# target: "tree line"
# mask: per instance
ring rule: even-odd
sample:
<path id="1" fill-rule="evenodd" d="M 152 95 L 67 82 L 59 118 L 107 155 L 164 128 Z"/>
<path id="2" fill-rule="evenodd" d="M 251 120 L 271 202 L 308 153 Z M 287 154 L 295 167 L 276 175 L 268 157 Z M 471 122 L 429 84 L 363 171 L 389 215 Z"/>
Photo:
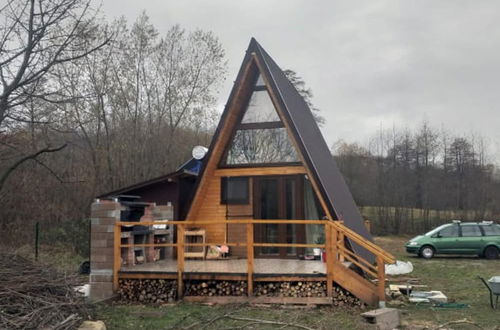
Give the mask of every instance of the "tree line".
<path id="1" fill-rule="evenodd" d="M 200 30 L 188 31 L 176 24 L 161 34 L 143 13 L 133 24 L 122 18 L 108 22 L 89 0 L 8 0 L 0 9 L 0 204 L 0 240 L 4 243 L 29 244 L 35 222 L 41 222 L 48 241 L 79 242 L 85 250 L 90 202 L 99 194 L 173 171 L 188 158 L 193 145 L 208 145 L 218 119 L 217 97 L 227 71 L 224 49 L 214 33 Z M 454 136 L 442 129 L 438 131 L 425 121 L 417 130 L 381 130 L 366 146 L 339 141 L 332 150 L 351 190 L 364 215 L 373 220 L 375 233 L 392 234 L 419 232 L 454 217 L 475 219 L 494 218 L 499 212 L 500 185 L 496 166 L 492 165 L 484 139 L 472 136 Z M 287 75 L 310 105 L 319 124 L 326 125 L 319 111 L 312 103 L 312 92 L 294 71 L 286 70 Z"/>
<path id="2" fill-rule="evenodd" d="M 366 146 L 355 143 L 338 142 L 332 147 L 332 151 L 357 203 L 361 207 L 363 215 L 374 221 L 374 232 L 382 234 L 420 233 L 451 219 L 472 220 L 480 220 L 495 219 L 500 213 L 500 182 L 499 173 L 485 139 L 472 133 L 468 136 L 454 135 L 443 128 L 437 129 L 427 121 L 423 121 L 416 129 L 397 129 L 381 130 L 370 139 Z"/>
<path id="3" fill-rule="evenodd" d="M 193 145 L 207 145 L 217 120 L 217 96 L 227 70 L 224 49 L 214 33 L 200 30 L 189 31 L 175 24 L 161 35 L 144 12 L 133 24 L 122 18 L 108 22 L 91 2 L 86 0 L 23 1 L 9 0 L 0 9 L 0 204 L 0 234 L 2 242 L 22 243 L 23 237 L 32 237 L 34 222 L 40 222 L 45 229 L 50 228 L 59 241 L 65 233 L 72 242 L 86 225 L 90 203 L 96 195 L 173 171 L 188 158 Z"/>

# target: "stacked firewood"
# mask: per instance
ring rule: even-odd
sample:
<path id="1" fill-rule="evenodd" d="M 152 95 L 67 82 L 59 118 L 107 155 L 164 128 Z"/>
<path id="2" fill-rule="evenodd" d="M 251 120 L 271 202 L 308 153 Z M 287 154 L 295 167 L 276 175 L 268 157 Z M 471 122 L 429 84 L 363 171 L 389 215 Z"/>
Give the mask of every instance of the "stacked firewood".
<path id="1" fill-rule="evenodd" d="M 174 302 L 177 298 L 177 281 L 173 280 L 153 279 L 119 279 L 119 293 L 120 299 L 124 302 L 129 302 L 150 303 L 157 304 Z"/>
<path id="2" fill-rule="evenodd" d="M 318 282 L 314 281 L 308 282 L 302 282 L 264 282 L 256 283 L 254 293 L 257 296 L 288 297 L 327 297 L 327 291 L 326 282 Z M 347 291 L 337 286 L 333 289 L 333 302 L 334 306 L 363 306 L 362 302 Z"/>
<path id="3" fill-rule="evenodd" d="M 254 290 L 254 294 L 257 296 L 292 297 L 327 297 L 326 286 L 326 282 L 320 282 L 312 281 L 310 282 L 262 282 L 256 283 Z"/>
<path id="4" fill-rule="evenodd" d="M 243 296 L 247 294 L 247 285 L 246 281 L 192 281 L 186 283 L 186 295 L 191 296 Z"/>
<path id="5" fill-rule="evenodd" d="M 336 306 L 353 306 L 364 307 L 364 303 L 360 300 L 347 291 L 341 288 L 342 287 L 335 286 L 333 292 L 333 305 Z"/>

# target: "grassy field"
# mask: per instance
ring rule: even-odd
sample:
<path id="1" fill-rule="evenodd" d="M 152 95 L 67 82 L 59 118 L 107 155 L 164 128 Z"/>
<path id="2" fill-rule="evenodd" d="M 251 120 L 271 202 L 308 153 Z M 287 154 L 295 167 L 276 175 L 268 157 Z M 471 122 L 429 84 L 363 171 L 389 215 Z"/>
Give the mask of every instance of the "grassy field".
<path id="1" fill-rule="evenodd" d="M 301 325 L 314 329 L 373 329 L 360 318 L 361 309 L 342 309 L 329 307 L 307 308 L 293 308 L 285 306 L 259 306 L 237 305 L 225 306 L 179 303 L 179 304 L 156 307 L 151 306 L 99 305 L 96 309 L 96 317 L 105 321 L 108 329 L 265 329 L 297 329 L 297 327 L 286 327 L 285 323 Z M 376 242 L 396 255 L 399 260 L 411 261 L 414 265 L 414 272 L 408 275 L 390 278 L 390 283 L 403 283 L 408 278 L 419 279 L 421 285 L 428 285 L 429 289 L 442 291 L 454 302 L 467 304 L 471 307 L 463 309 L 438 309 L 423 305 L 418 306 L 405 303 L 397 306 L 402 312 L 404 329 L 433 329 L 448 322 L 466 319 L 485 329 L 500 329 L 500 309 L 495 311 L 490 308 L 487 290 L 477 278 L 478 274 L 486 278 L 500 274 L 500 260 L 492 261 L 471 257 L 438 257 L 432 260 L 424 260 L 408 255 L 404 252 L 403 245 L 408 237 L 381 237 Z M 454 324 L 446 327 L 448 329 L 479 329 L 474 324 Z M 279 323 L 267 324 L 250 320 L 257 319 Z"/>
<path id="2" fill-rule="evenodd" d="M 451 321 L 466 319 L 486 329 L 500 329 L 500 309 L 492 310 L 489 305 L 489 295 L 487 289 L 477 276 L 481 276 L 487 279 L 494 275 L 500 275 L 500 260 L 490 261 L 473 257 L 436 257 L 430 260 L 426 260 L 408 255 L 404 252 L 403 244 L 407 238 L 397 237 L 378 237 L 377 243 L 392 253 L 400 260 L 411 261 L 414 266 L 414 271 L 407 276 L 397 276 L 392 278 L 396 282 L 404 282 L 404 278 L 416 278 L 420 280 L 420 284 L 429 286 L 429 289 L 442 291 L 453 302 L 469 304 L 470 308 L 460 309 L 441 309 L 406 304 L 397 308 L 402 308 L 404 324 L 409 328 L 427 327 L 431 328 Z M 453 325 L 452 329 L 477 329 L 477 327 L 470 325 Z"/>

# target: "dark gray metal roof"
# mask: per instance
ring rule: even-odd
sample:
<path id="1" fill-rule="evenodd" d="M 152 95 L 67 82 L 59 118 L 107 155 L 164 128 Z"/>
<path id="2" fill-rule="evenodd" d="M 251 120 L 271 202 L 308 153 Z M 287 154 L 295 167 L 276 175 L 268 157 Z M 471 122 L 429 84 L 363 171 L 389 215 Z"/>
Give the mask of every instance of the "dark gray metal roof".
<path id="1" fill-rule="evenodd" d="M 273 90 L 279 101 L 291 128 L 300 145 L 301 151 L 310 169 L 316 177 L 317 182 L 332 214 L 338 219 L 343 220 L 345 225 L 368 240 L 373 241 L 372 237 L 366 228 L 362 217 L 356 205 L 349 189 L 325 141 L 309 107 L 276 63 L 254 38 L 251 39 L 248 52 L 254 52 L 265 66 L 266 72 L 260 72 L 267 76 Z M 360 247 L 354 244 L 353 249 L 363 257 L 373 260 L 372 254 Z"/>

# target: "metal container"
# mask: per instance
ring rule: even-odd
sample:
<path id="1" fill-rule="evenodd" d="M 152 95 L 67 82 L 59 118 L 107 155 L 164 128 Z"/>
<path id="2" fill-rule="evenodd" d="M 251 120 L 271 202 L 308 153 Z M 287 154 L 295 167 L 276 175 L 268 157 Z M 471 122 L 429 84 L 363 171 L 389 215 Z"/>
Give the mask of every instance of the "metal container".
<path id="1" fill-rule="evenodd" d="M 488 281 L 489 286 L 494 295 L 500 295 L 500 276 L 492 276 Z"/>

